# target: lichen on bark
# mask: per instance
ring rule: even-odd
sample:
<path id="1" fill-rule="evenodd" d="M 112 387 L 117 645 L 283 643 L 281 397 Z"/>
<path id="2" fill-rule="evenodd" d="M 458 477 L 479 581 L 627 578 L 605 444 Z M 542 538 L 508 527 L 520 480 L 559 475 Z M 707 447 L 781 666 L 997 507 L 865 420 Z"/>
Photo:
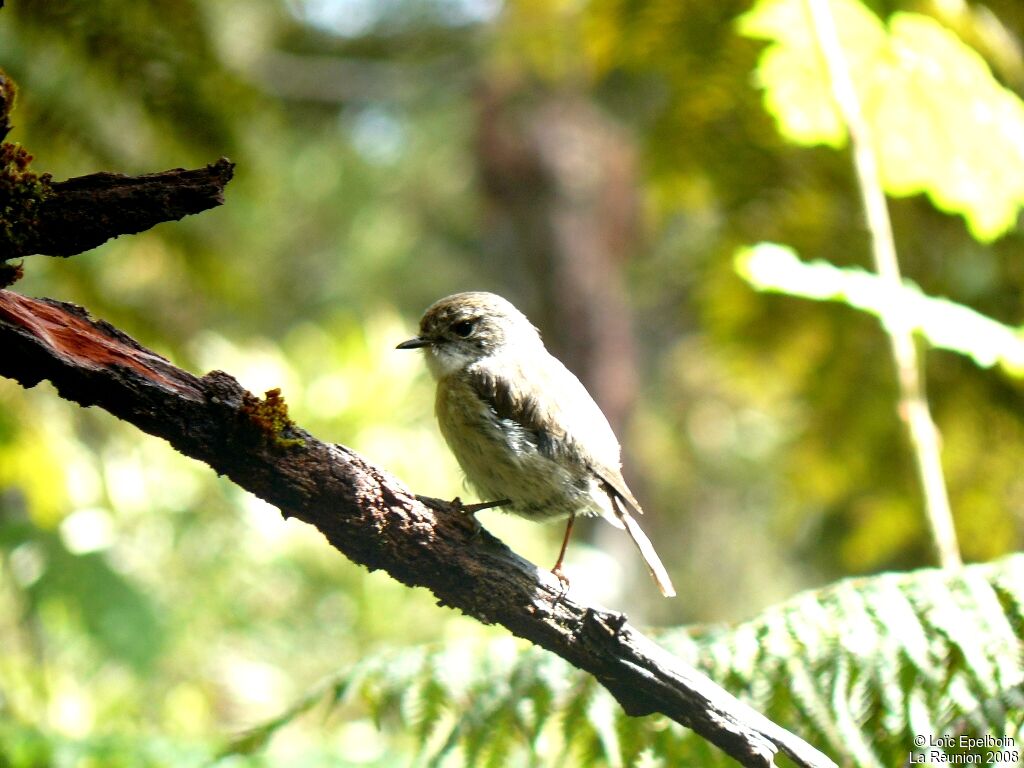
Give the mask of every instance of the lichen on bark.
<path id="1" fill-rule="evenodd" d="M 20 246 L 36 237 L 39 226 L 39 210 L 43 201 L 52 195 L 50 174 L 38 174 L 30 169 L 32 155 L 18 143 L 4 142 L 0 145 L 0 284 L 8 284 L 17 278 L 17 268 L 3 263 L 8 259 L 19 255 L 23 252 Z M 0 139 L 5 138 L 11 127 L 9 118 L 16 100 L 17 87 L 6 73 L 0 70 Z"/>

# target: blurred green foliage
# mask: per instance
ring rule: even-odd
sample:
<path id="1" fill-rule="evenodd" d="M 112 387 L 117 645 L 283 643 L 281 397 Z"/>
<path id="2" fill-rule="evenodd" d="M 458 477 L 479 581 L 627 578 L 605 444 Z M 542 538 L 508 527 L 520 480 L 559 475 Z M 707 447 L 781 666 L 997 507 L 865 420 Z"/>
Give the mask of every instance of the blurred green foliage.
<path id="1" fill-rule="evenodd" d="M 429 496 L 463 494 L 460 478 L 432 423 L 432 389 L 418 360 L 391 348 L 409 334 L 421 309 L 441 295 L 469 288 L 496 290 L 539 318 L 550 279 L 500 226 L 481 182 L 482 90 L 497 83 L 522 115 L 553 101 L 583 99 L 614 125 L 636 156 L 642 233 L 621 268 L 638 349 L 635 407 L 623 434 L 627 475 L 638 477 L 647 519 L 683 597 L 661 602 L 626 546 L 573 542 L 574 586 L 661 624 L 744 618 L 795 591 L 849 574 L 927 566 L 930 553 L 912 466 L 894 409 L 894 374 L 878 324 L 840 307 L 755 292 L 732 268 L 736 247 L 770 240 L 844 268 L 867 265 L 867 240 L 847 157 L 826 148 L 797 146 L 762 104 L 782 85 L 764 61 L 785 39 L 765 44 L 739 32 L 754 19 L 750 2 L 461 0 L 307 0 L 134 3 L 13 1 L 0 11 L 0 64 L 21 89 L 11 137 L 35 155 L 34 169 L 59 179 L 99 170 L 139 173 L 230 158 L 238 164 L 223 207 L 66 259 L 29 258 L 18 291 L 79 302 L 189 370 L 226 369 L 256 394 L 280 386 L 295 421 L 318 436 L 346 443 Z M 435 607 L 430 597 L 348 564 L 312 532 L 104 413 L 72 407 L 45 384 L 29 392 L 0 383 L 0 765 L 200 765 L 248 727 L 280 715 L 324 677 L 389 648 L 491 640 L 494 631 Z M 929 296 L 945 296 L 1007 326 L 1018 326 L 1024 277 L 1016 152 L 957 100 L 967 88 L 975 105 L 1007 104 L 1024 85 L 1019 43 L 1024 25 L 1017 0 L 967 5 L 877 1 L 868 10 L 846 3 L 884 44 L 930 56 L 929 40 L 945 51 L 939 74 L 971 81 L 928 88 L 908 77 L 904 119 L 923 101 L 945 118 L 878 130 L 904 143 L 901 167 L 933 175 L 893 187 L 902 195 L 923 191 L 949 208 L 948 159 L 978 174 L 960 207 L 972 229 L 917 194 L 892 202 L 903 271 Z M 987 560 L 1021 547 L 1024 442 L 1019 379 L 936 351 L 927 370 L 963 552 L 969 560 Z M 346 702 L 325 720 L 315 707 L 227 765 L 395 765 L 409 762 L 408 741 L 384 738 L 359 702 Z M 485 512 L 483 523 L 537 563 L 552 560 L 560 531 Z M 574 346 L 563 325 L 542 328 L 552 345 Z M 985 55 L 996 81 L 953 33 Z M 809 88 L 805 109 L 822 116 Z M 995 128 L 1018 130 L 1012 113 Z M 444 675 L 465 674 L 455 659 Z"/>

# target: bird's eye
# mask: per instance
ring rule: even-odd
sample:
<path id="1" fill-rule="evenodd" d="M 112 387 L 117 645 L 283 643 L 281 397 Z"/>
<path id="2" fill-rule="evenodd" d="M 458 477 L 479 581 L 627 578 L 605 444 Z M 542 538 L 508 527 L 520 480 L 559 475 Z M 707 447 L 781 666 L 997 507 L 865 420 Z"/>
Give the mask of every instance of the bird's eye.
<path id="1" fill-rule="evenodd" d="M 467 320 L 463 320 L 452 324 L 451 329 L 453 333 L 462 338 L 468 337 L 472 332 L 474 328 L 474 322 Z"/>

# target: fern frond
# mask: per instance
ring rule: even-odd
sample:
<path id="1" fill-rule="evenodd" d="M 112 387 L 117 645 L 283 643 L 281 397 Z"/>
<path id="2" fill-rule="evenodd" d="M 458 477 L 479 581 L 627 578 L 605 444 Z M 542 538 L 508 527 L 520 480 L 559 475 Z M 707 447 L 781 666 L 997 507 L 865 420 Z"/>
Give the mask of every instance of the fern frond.
<path id="1" fill-rule="evenodd" d="M 927 570 L 846 580 L 819 590 L 802 593 L 747 622 L 731 626 L 691 627 L 662 634 L 660 643 L 780 724 L 794 731 L 844 765 L 887 766 L 907 763 L 915 736 L 971 735 L 1017 738 L 1024 722 L 1024 555 L 1014 555 L 993 563 L 969 566 L 959 571 Z M 429 765 L 499 766 L 730 764 L 726 756 L 692 733 L 659 716 L 636 719 L 626 716 L 607 692 L 592 679 L 550 654 L 503 637 L 495 641 L 396 651 L 372 658 L 338 676 L 325 687 L 348 702 L 362 701 L 378 722 L 398 739 L 412 735 L 421 756 L 429 756 Z M 261 732 L 260 745 L 282 723 L 280 717 Z M 288 720 L 308 708 L 308 697 L 288 711 Z"/>

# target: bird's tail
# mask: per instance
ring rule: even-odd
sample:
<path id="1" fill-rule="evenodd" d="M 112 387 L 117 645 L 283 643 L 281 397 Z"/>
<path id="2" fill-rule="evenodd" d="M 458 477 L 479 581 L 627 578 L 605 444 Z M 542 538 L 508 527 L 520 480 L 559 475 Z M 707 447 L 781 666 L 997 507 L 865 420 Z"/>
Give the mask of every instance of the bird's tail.
<path id="1" fill-rule="evenodd" d="M 620 501 L 613 493 L 609 493 L 611 504 L 617 518 L 622 524 L 639 551 L 660 591 L 666 597 L 674 597 L 676 592 L 669 576 L 654 548 L 652 543 L 632 516 L 623 507 Z"/>

